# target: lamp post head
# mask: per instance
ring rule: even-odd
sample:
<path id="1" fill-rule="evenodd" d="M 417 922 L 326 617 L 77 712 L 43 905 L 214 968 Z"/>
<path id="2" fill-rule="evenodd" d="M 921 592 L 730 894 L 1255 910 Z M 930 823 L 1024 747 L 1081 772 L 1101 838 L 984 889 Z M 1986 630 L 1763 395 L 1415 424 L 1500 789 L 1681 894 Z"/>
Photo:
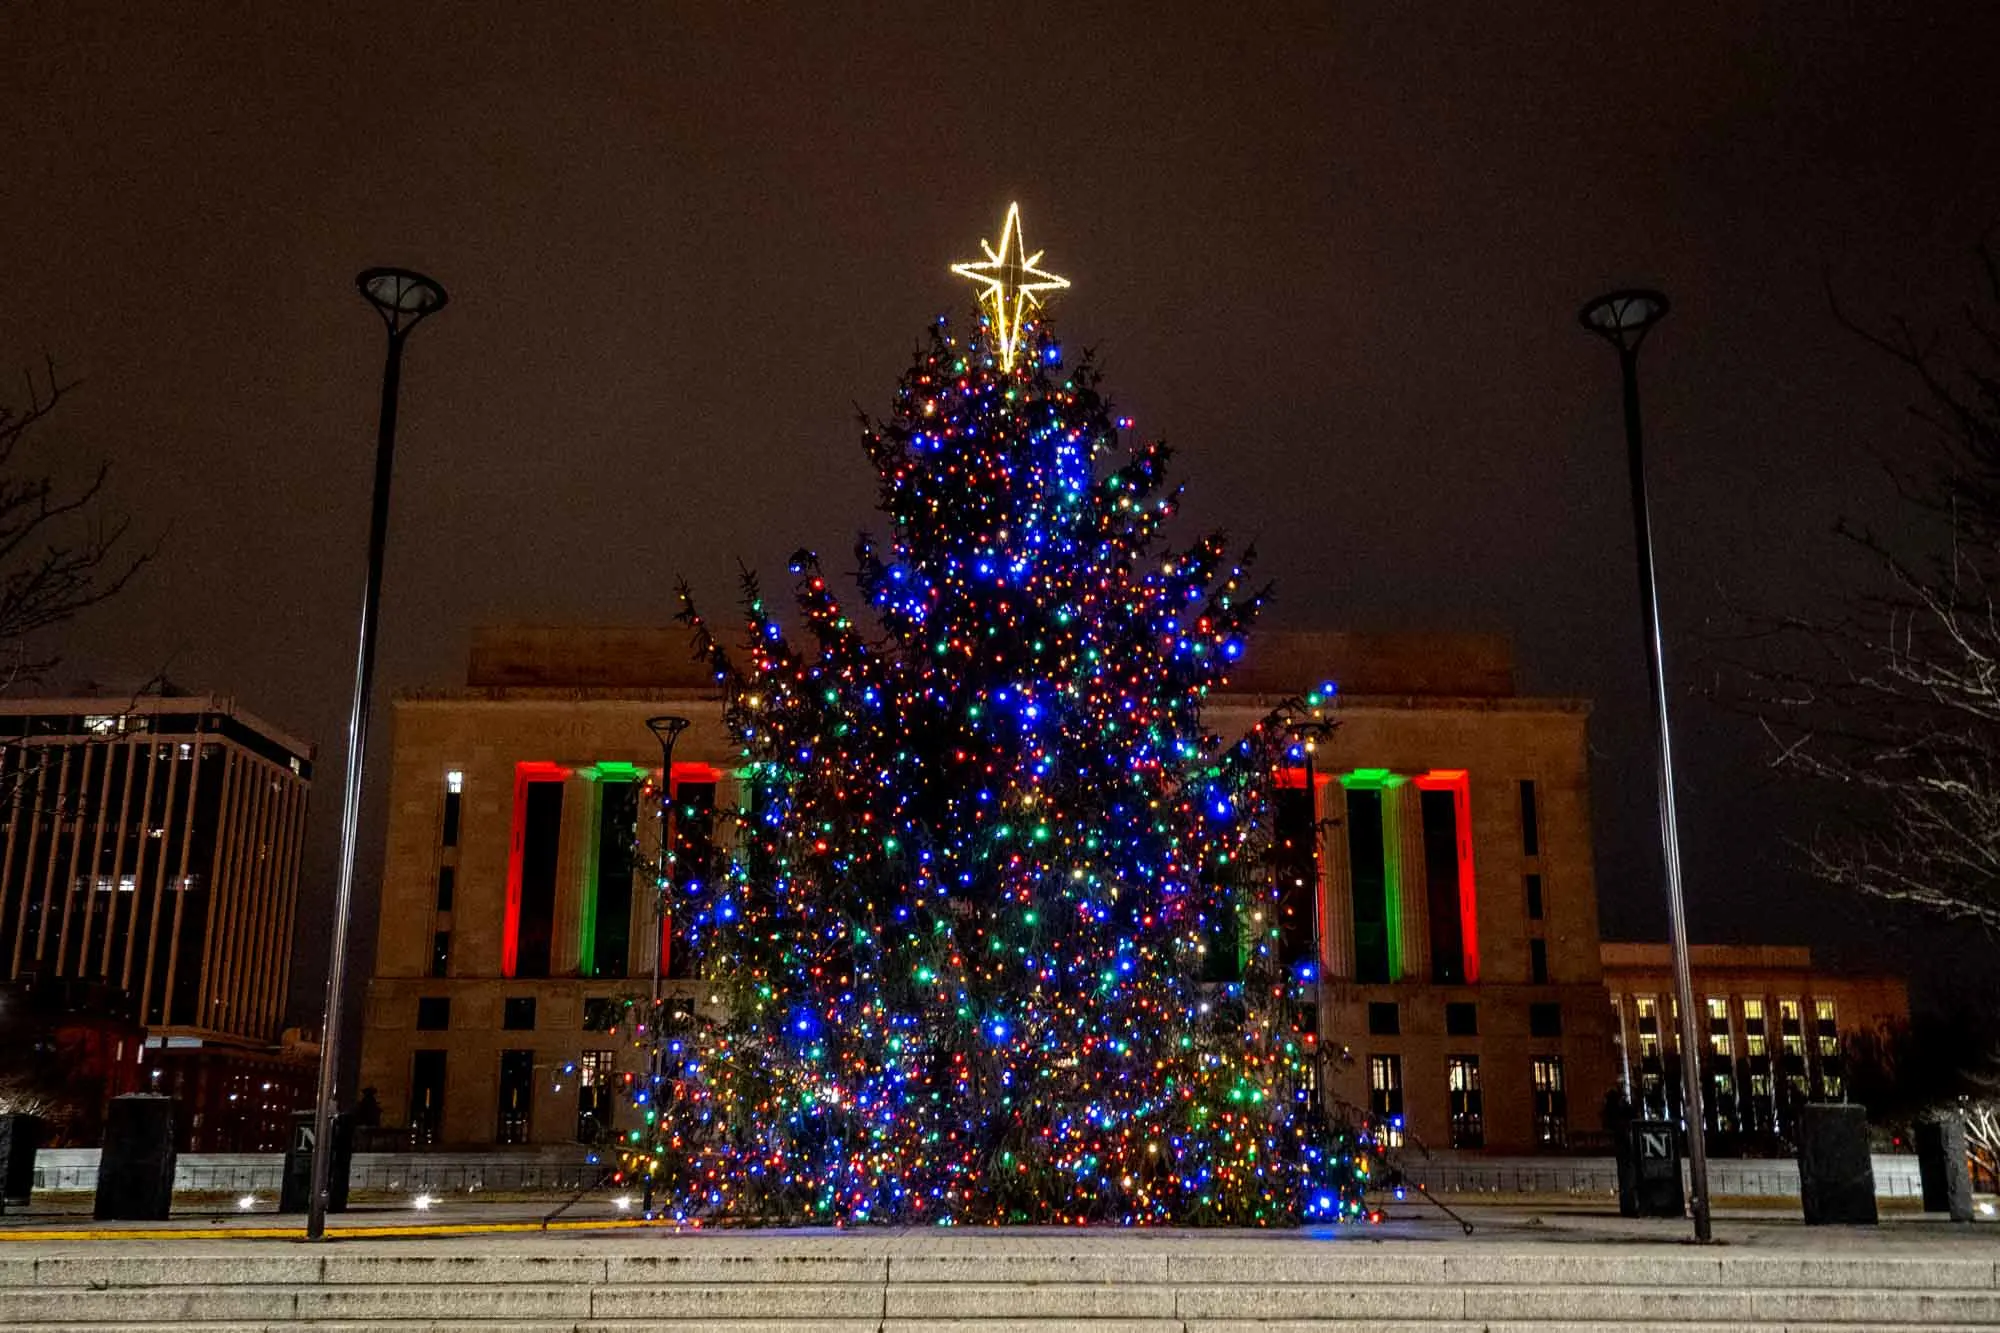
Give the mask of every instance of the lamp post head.
<path id="1" fill-rule="evenodd" d="M 1583 327 L 1613 343 L 1623 353 L 1635 352 L 1647 333 L 1670 309 L 1669 301 L 1663 293 L 1649 289 L 1622 289 L 1601 296 L 1585 304 L 1579 312 L 1579 321 Z"/>
<path id="2" fill-rule="evenodd" d="M 440 283 L 413 271 L 390 267 L 376 267 L 365 270 L 357 276 L 356 283 L 361 293 L 376 309 L 393 335 L 402 335 L 428 315 L 444 307 L 450 298 Z"/>
<path id="3" fill-rule="evenodd" d="M 672 751 L 679 735 L 691 725 L 690 719 L 681 716 L 666 715 L 647 718 L 646 725 L 660 743 L 664 762 L 670 763 Z"/>

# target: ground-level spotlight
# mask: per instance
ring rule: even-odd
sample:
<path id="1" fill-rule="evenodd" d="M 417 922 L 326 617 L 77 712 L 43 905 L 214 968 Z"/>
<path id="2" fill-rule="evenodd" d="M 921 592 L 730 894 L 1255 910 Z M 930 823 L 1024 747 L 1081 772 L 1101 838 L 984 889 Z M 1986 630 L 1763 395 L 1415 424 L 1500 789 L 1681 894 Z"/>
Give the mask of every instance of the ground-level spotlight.
<path id="1" fill-rule="evenodd" d="M 246 1194 L 239 1197 L 237 1201 L 237 1208 L 242 1211 L 249 1211 L 255 1208 L 258 1201 L 254 1194 Z"/>
<path id="2" fill-rule="evenodd" d="M 629 1195 L 616 1196 L 612 1201 L 613 1206 L 621 1212 L 628 1211 L 631 1207 L 634 1199 Z"/>
<path id="3" fill-rule="evenodd" d="M 419 1194 L 412 1199 L 412 1208 L 421 1211 L 429 1211 L 436 1202 L 435 1197 L 429 1194 Z"/>

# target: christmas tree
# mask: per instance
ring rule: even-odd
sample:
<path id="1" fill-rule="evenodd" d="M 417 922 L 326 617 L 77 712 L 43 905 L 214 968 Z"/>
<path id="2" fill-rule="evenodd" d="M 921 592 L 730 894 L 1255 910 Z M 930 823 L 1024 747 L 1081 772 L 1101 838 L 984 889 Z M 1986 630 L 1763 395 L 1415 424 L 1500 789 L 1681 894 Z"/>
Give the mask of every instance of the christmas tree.
<path id="1" fill-rule="evenodd" d="M 875 628 L 863 631 L 807 551 L 793 557 L 798 643 L 746 578 L 747 640 L 732 651 L 688 602 L 682 612 L 727 694 L 727 722 L 742 749 L 746 800 L 726 866 L 678 869 L 671 892 L 675 932 L 696 955 L 707 1004 L 679 1025 L 654 1016 L 660 1055 L 625 1156 L 663 1215 L 696 1221 L 1280 1225 L 1359 1212 L 1364 1159 L 1316 1105 L 1312 964 L 1283 967 L 1270 834 L 1276 784 L 1287 762 L 1283 709 L 1228 745 L 1202 730 L 1204 699 L 1225 683 L 1263 598 L 1219 534 L 1170 551 L 1162 531 L 1179 506 L 1163 443 L 1132 441 L 1088 354 L 1071 364 L 1040 311 L 1041 293 L 1066 285 L 1025 252 L 1014 210 L 998 245 L 957 271 L 982 283 L 982 318 L 963 340 L 940 319 L 902 378 L 890 416 L 863 426 L 890 540 L 857 543 L 856 598 Z"/>

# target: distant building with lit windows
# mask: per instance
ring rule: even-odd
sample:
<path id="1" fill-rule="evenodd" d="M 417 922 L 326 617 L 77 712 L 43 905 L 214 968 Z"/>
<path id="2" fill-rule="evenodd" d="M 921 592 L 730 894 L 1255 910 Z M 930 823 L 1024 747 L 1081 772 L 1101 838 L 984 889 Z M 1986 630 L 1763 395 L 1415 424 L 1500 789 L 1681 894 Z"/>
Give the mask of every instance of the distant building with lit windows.
<path id="1" fill-rule="evenodd" d="M 1907 982 L 1891 975 L 1837 975 L 1816 967 L 1807 947 L 1693 945 L 1690 950 L 1707 1126 L 1726 1152 L 1732 1142 L 1791 1137 L 1799 1107 L 1809 1101 L 1843 1101 L 1847 1095 L 1844 1051 L 1850 1038 L 1908 1023 Z M 1678 1016 L 1671 953 L 1666 944 L 1605 942 L 1600 946 L 1605 985 L 1609 992 L 1620 1085 L 1636 1112 L 1679 1118 L 1683 1100 Z"/>
<path id="2" fill-rule="evenodd" d="M 186 1093 L 179 1128 L 182 1146 L 263 1141 L 264 1134 L 237 1125 L 225 1090 L 213 1106 L 205 1090 L 256 1076 L 239 1093 L 291 1082 L 294 1063 L 277 1050 L 285 1013 L 313 749 L 220 696 L 145 696 L 0 700 L 0 981 L 40 993 L 92 994 L 99 1009 L 131 1026 L 131 1050 L 121 1042 L 114 1059 L 142 1067 L 143 1077 L 112 1080 L 111 1087 Z"/>
<path id="3" fill-rule="evenodd" d="M 740 795 L 718 696 L 678 630 L 509 627 L 476 632 L 465 689 L 411 692 L 396 699 L 378 945 L 364 1013 L 361 1084 L 378 1089 L 385 1125 L 403 1125 L 414 1145 L 550 1144 L 595 1139 L 627 1117 L 625 1083 L 642 1065 L 624 1001 L 647 993 L 656 953 L 671 994 L 693 1006 L 704 999 L 681 951 L 655 927 L 650 879 L 659 830 L 657 783 L 670 782 L 679 865 L 702 866 L 725 838 Z M 1211 697 L 1206 723 L 1225 737 L 1246 729 L 1282 697 L 1327 679 L 1339 683 L 1335 733 L 1318 748 L 1310 800 L 1302 768 L 1289 774 L 1279 802 L 1277 874 L 1287 886 L 1283 940 L 1294 964 L 1320 958 L 1327 1079 L 1334 1099 L 1380 1113 L 1392 1134 L 1429 1145 L 1515 1152 L 1595 1143 L 1604 1096 L 1618 1079 L 1600 969 L 1583 703 L 1516 696 L 1508 644 L 1493 636 L 1260 635 L 1230 691 Z M 664 712 L 692 718 L 666 776 L 644 719 Z M 1311 838 L 1316 817 L 1324 837 L 1316 876 Z"/>

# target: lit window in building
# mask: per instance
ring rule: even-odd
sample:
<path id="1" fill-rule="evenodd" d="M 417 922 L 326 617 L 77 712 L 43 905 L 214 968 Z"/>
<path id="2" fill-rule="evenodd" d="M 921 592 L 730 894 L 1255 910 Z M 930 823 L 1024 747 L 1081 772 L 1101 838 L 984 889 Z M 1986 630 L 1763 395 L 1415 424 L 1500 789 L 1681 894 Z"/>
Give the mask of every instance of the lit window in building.
<path id="1" fill-rule="evenodd" d="M 1778 999 L 1779 1033 L 1779 1085 L 1782 1090 L 1787 1121 L 1797 1107 L 1810 1099 L 1810 1085 L 1802 1013 L 1802 1001 L 1795 997 Z"/>
<path id="2" fill-rule="evenodd" d="M 1403 1098 L 1400 1055 L 1369 1055 L 1370 1108 L 1376 1122 L 1375 1129 L 1379 1146 L 1391 1148 L 1402 1146 L 1404 1138 Z"/>
<path id="3" fill-rule="evenodd" d="M 1742 1001 L 1746 1055 L 1753 1058 L 1768 1056 L 1765 1004 L 1761 998 L 1747 998 Z"/>
<path id="4" fill-rule="evenodd" d="M 1633 1001 L 1640 1062 L 1639 1078 L 1636 1096 L 1639 1110 L 1645 1115 L 1656 1116 L 1664 1115 L 1667 1109 L 1663 1042 L 1657 996 L 1636 996 Z"/>
<path id="5" fill-rule="evenodd" d="M 1829 1100 L 1845 1100 L 1843 1069 L 1835 1001 L 1829 998 L 1816 998 L 1814 1002 L 1816 1051 L 1818 1059 L 1822 1096 Z"/>
<path id="6" fill-rule="evenodd" d="M 1558 1056 L 1533 1057 L 1531 1070 L 1534 1096 L 1534 1120 L 1536 1140 L 1544 1147 L 1562 1147 L 1567 1145 L 1567 1106 L 1562 1059 Z"/>
<path id="7" fill-rule="evenodd" d="M 463 772 L 453 769 L 446 774 L 445 791 L 442 814 L 441 843 L 446 847 L 458 846 L 462 800 Z"/>
<path id="8" fill-rule="evenodd" d="M 1448 1085 L 1450 1100 L 1450 1126 L 1451 1146 L 1456 1149 L 1484 1148 L 1483 1109 L 1478 1056 L 1472 1055 L 1454 1055 L 1447 1058 Z"/>
<path id="9" fill-rule="evenodd" d="M 577 1062 L 578 1098 L 577 1139 L 585 1143 L 599 1143 L 609 1136 L 614 1108 L 614 1051 L 607 1049 L 582 1051 Z"/>
<path id="10" fill-rule="evenodd" d="M 1744 1052 L 1747 1069 L 1746 1077 L 1744 1111 L 1746 1129 L 1767 1130 L 1775 1128 L 1778 1122 L 1768 1034 L 1766 1003 L 1760 996 L 1741 1000 L 1744 1035 Z"/>
<path id="11" fill-rule="evenodd" d="M 1734 1067 L 1729 1005 L 1726 997 L 1710 996 L 1704 998 L 1708 1025 L 1710 1104 L 1707 1109 L 1711 1126 L 1722 1133 L 1734 1132 L 1738 1125 L 1737 1086 Z"/>
<path id="12" fill-rule="evenodd" d="M 1650 996 L 1637 996 L 1634 1001 L 1636 1025 L 1639 1034 L 1641 1059 L 1658 1060 L 1663 1054 L 1657 1002 L 1657 998 Z"/>

